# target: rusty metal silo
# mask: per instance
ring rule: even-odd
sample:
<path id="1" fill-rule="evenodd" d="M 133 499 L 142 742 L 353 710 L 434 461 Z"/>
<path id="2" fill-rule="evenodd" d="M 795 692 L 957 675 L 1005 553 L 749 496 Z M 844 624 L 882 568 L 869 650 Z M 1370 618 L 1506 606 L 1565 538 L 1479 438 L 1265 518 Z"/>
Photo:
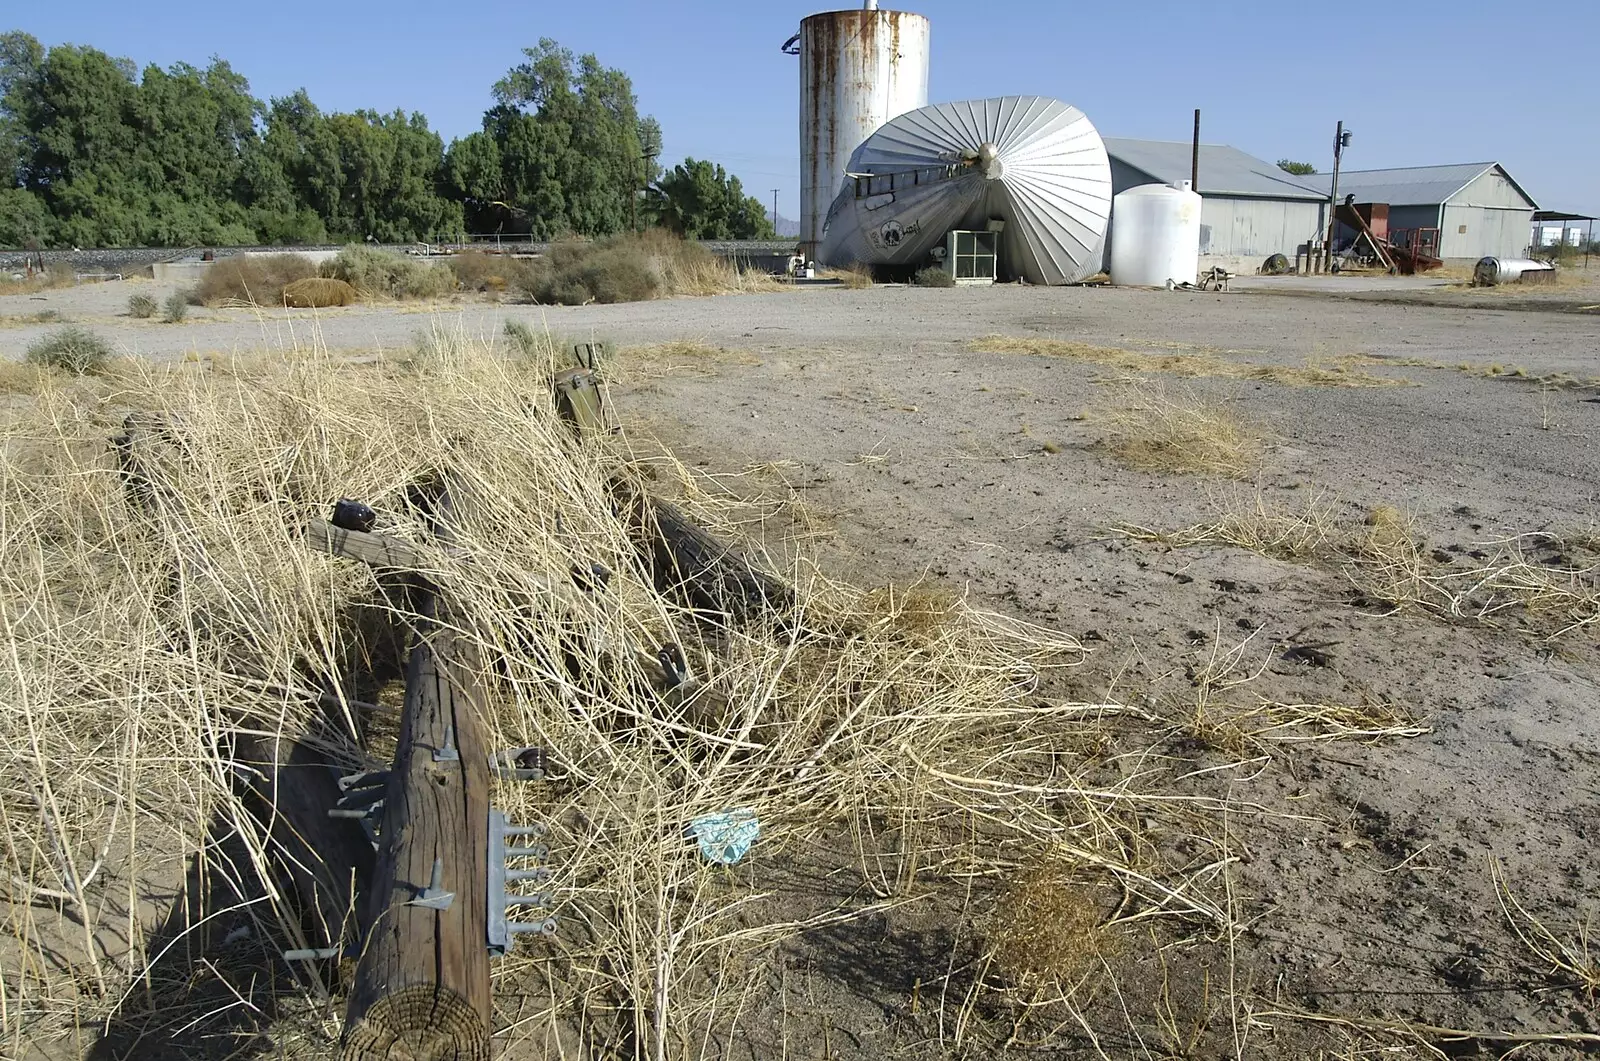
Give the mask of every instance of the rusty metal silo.
<path id="1" fill-rule="evenodd" d="M 877 9 L 876 0 L 870 0 L 862 9 L 827 12 L 808 16 L 786 50 L 799 52 L 801 67 L 801 194 L 800 239 L 808 256 L 813 256 L 820 244 L 829 207 L 841 187 L 852 151 L 892 117 L 927 105 L 930 21 L 919 14 Z"/>

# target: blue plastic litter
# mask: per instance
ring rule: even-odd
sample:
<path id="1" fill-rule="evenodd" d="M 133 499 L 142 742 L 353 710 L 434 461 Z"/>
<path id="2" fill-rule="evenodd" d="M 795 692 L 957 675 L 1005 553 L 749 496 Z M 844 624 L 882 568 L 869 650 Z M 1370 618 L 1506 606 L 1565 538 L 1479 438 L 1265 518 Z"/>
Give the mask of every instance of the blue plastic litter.
<path id="1" fill-rule="evenodd" d="M 760 823 L 752 808 L 738 808 L 726 812 L 706 814 L 692 819 L 686 830 L 689 836 L 697 841 L 700 852 L 709 861 L 730 866 L 742 860 L 760 834 Z"/>

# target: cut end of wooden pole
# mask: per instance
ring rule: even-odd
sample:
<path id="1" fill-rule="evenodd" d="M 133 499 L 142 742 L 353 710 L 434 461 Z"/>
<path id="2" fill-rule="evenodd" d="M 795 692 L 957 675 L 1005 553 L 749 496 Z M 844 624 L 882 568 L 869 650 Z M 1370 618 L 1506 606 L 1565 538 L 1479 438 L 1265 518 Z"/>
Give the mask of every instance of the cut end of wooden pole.
<path id="1" fill-rule="evenodd" d="M 342 1046 L 342 1061 L 487 1061 L 490 1057 L 490 1031 L 483 1015 L 460 994 L 428 985 L 419 985 L 385 995 L 366 1010 L 359 1020 L 347 1025 Z"/>

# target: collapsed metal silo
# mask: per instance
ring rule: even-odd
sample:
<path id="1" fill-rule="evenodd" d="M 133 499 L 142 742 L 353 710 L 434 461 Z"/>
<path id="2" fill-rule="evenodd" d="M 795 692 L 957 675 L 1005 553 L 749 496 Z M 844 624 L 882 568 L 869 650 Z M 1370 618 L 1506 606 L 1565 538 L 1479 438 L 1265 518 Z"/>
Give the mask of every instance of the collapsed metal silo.
<path id="1" fill-rule="evenodd" d="M 801 193 L 800 240 L 808 257 L 816 255 L 829 206 L 844 180 L 847 160 L 858 145 L 892 117 L 927 104 L 930 25 L 924 15 L 877 9 L 876 0 L 870 0 L 862 9 L 826 12 L 808 16 L 784 50 L 800 55 L 801 71 Z"/>
<path id="2" fill-rule="evenodd" d="M 995 234 L 1001 274 L 1036 284 L 1074 283 L 1100 271 L 1113 199 L 1109 158 L 1098 131 L 1081 111 L 1060 101 L 1036 96 L 1012 96 L 925 106 L 890 120 L 857 148 L 847 163 L 849 177 L 830 207 L 818 260 L 824 265 L 845 266 L 854 263 L 911 268 L 926 262 L 952 231 L 976 230 Z"/>

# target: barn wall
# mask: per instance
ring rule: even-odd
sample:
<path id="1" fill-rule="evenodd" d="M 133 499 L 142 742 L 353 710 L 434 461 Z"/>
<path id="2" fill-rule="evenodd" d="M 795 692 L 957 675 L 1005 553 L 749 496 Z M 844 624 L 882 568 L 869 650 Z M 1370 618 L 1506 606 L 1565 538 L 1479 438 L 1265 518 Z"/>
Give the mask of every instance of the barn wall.
<path id="1" fill-rule="evenodd" d="M 1475 261 L 1485 256 L 1506 257 L 1522 257 L 1526 251 L 1532 222 L 1532 209 L 1466 205 L 1453 201 L 1445 206 L 1441 237 L 1441 258 Z"/>
<path id="2" fill-rule="evenodd" d="M 1312 201 L 1232 198 L 1202 195 L 1201 256 L 1256 258 L 1264 259 L 1275 253 L 1281 253 L 1293 260 L 1298 246 L 1316 238 L 1322 232 L 1326 217 L 1324 204 Z"/>

